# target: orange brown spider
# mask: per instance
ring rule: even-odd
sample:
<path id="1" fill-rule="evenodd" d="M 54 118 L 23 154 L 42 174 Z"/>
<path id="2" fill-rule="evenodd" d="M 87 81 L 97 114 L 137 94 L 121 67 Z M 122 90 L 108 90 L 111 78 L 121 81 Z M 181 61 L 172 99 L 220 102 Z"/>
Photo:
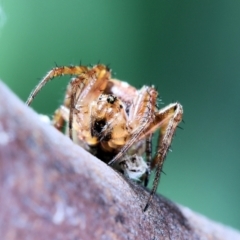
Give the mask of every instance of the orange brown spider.
<path id="1" fill-rule="evenodd" d="M 84 66 L 70 66 L 56 67 L 49 71 L 32 92 L 25 104 L 30 105 L 34 98 L 47 82 L 56 77 L 64 75 L 74 75 L 68 86 L 63 106 L 56 110 L 53 120 L 53 124 L 57 129 L 61 129 L 65 121 L 68 122 L 68 129 L 69 137 L 96 156 L 105 162 L 120 170 L 131 178 L 142 178 L 146 187 L 151 169 L 156 169 L 156 172 L 152 189 L 144 209 L 146 211 L 157 189 L 163 164 L 172 141 L 173 136 L 178 125 L 182 121 L 183 109 L 179 103 L 173 103 L 161 109 L 157 109 L 157 97 L 158 93 L 154 87 L 144 86 L 138 90 L 126 83 L 112 78 L 110 69 L 104 65 L 99 64 L 91 68 Z M 158 141 L 156 154 L 152 158 L 152 134 L 158 129 L 160 130 Z M 142 157 L 145 151 L 146 157 L 146 163 Z"/>

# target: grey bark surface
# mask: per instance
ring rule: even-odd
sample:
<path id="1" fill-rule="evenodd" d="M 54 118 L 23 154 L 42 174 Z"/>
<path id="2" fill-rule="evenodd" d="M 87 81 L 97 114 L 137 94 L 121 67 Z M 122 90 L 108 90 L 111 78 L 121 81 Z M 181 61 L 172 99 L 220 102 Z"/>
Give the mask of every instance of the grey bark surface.
<path id="1" fill-rule="evenodd" d="M 191 211 L 190 209 L 176 205 L 162 196 L 155 196 L 152 203 L 146 212 L 142 211 L 149 193 L 141 186 L 127 180 L 111 168 L 78 146 L 74 144 L 65 136 L 50 126 L 40 121 L 39 116 L 23 103 L 0 81 L 0 218 L 0 239 L 84 239 L 181 239 L 240 239 L 240 234 L 235 230 L 212 221 Z"/>

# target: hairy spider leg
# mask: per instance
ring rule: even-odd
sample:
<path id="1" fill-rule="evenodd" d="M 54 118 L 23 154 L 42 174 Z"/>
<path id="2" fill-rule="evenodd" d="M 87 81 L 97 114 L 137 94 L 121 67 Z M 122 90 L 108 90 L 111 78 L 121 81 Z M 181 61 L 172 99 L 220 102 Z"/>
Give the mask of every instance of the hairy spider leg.
<path id="1" fill-rule="evenodd" d="M 131 105 L 135 98 L 136 103 L 136 99 L 139 94 L 138 93 L 139 91 L 135 88 L 127 83 L 128 82 L 121 81 L 117 79 L 110 79 L 106 88 L 106 91 L 113 94 L 119 98 L 124 102 L 127 104 Z M 144 186 L 148 186 L 149 177 L 151 172 L 150 165 L 151 167 L 152 155 L 152 134 L 150 134 L 150 135 L 146 137 L 146 147 L 145 152 L 146 156 L 146 160 L 148 167 L 148 169 L 142 179 L 144 182 Z M 135 102 L 134 107 L 136 104 Z"/>
<path id="2" fill-rule="evenodd" d="M 145 132 L 148 128 L 150 124 L 154 121 L 155 117 L 156 102 L 157 98 L 157 93 L 155 89 L 151 87 L 145 86 L 143 86 L 139 91 L 139 92 L 134 99 L 129 111 L 129 127 L 132 131 L 129 139 L 127 143 L 122 147 L 120 151 L 109 163 L 110 165 L 119 160 L 127 151 L 130 147 L 140 139 L 141 135 L 144 135 L 146 138 Z M 132 130 L 135 129 L 137 130 Z"/>
<path id="3" fill-rule="evenodd" d="M 83 66 L 57 67 L 53 69 L 43 78 L 30 95 L 26 103 L 29 106 L 33 100 L 38 93 L 47 82 L 59 76 L 68 75 L 77 75 L 77 77 L 72 79 L 69 85 L 70 86 L 67 91 L 67 96 L 65 97 L 65 101 L 64 105 L 69 106 L 70 110 L 68 126 L 69 128 L 69 136 L 72 140 L 72 125 L 73 113 L 74 109 L 82 105 L 86 105 L 88 102 L 93 100 L 97 97 L 103 92 L 107 85 L 108 80 L 111 78 L 110 70 L 106 66 L 102 65 L 97 65 L 90 69 Z M 60 110 L 57 110 L 55 114 L 54 124 L 57 128 L 64 123 L 63 119 L 62 119 Z"/>
<path id="4" fill-rule="evenodd" d="M 77 75 L 81 74 L 85 72 L 88 72 L 88 68 L 83 66 L 63 66 L 61 67 L 56 67 L 49 71 L 40 82 L 34 89 L 30 94 L 26 102 L 27 105 L 30 105 L 33 100 L 39 92 L 44 86 L 45 84 L 54 78 L 65 75 Z"/>
<path id="5" fill-rule="evenodd" d="M 154 194 L 156 193 L 157 187 L 159 183 L 162 167 L 173 138 L 175 132 L 178 125 L 181 121 L 182 120 L 183 110 L 182 106 L 178 103 L 173 103 L 160 110 L 156 116 L 154 123 L 153 122 L 148 130 L 148 132 L 152 133 L 153 132 L 158 128 L 160 127 L 160 132 L 158 142 L 156 155 L 151 163 L 151 169 L 156 168 L 156 173 L 153 184 L 153 187 L 149 196 L 147 200 L 147 202 L 144 208 L 144 211 L 146 211 L 149 205 L 152 200 Z"/>
<path id="6" fill-rule="evenodd" d="M 151 133 L 150 135 L 146 137 L 146 151 L 145 149 L 146 155 L 146 161 L 148 168 L 148 169 L 145 175 L 144 180 L 144 186 L 146 187 L 148 185 L 149 179 L 151 173 L 151 169 L 152 153 L 152 136 L 153 136 Z"/>
<path id="7" fill-rule="evenodd" d="M 98 66 L 93 67 L 89 72 L 81 75 L 71 80 L 70 84 L 72 89 L 70 92 L 70 110 L 68 126 L 69 130 L 69 136 L 72 140 L 72 130 L 73 116 L 74 112 L 80 114 L 83 110 L 86 115 L 86 113 L 90 114 L 88 105 L 90 104 L 96 99 L 100 96 L 105 89 L 110 78 L 111 77 L 110 72 L 105 66 L 101 65 L 96 65 Z M 80 87 L 84 82 L 83 87 L 78 88 Z"/>
<path id="8" fill-rule="evenodd" d="M 52 120 L 52 125 L 57 129 L 60 131 L 62 131 L 65 123 L 66 122 L 64 118 L 61 109 L 61 105 L 59 108 L 55 110 Z M 63 105 L 64 106 L 69 109 L 70 107 L 70 94 L 72 90 L 71 88 L 71 84 L 68 84 L 64 100 Z M 69 115 L 67 119 L 69 120 Z"/>

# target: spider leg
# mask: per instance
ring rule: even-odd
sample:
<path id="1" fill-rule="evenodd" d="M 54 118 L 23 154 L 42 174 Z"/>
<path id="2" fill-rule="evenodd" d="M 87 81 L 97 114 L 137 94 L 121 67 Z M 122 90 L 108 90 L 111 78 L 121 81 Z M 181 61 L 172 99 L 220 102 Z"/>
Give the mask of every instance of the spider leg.
<path id="1" fill-rule="evenodd" d="M 63 127 L 65 122 L 67 121 L 68 123 L 68 134 L 71 140 L 72 138 L 72 128 L 73 116 L 76 103 L 76 100 L 80 100 L 82 97 L 81 95 L 88 84 L 93 84 L 92 82 L 96 80 L 94 79 L 88 78 L 86 73 L 72 79 L 68 85 L 65 97 L 63 106 L 64 106 L 69 109 L 69 111 L 67 119 L 63 115 L 63 111 L 61 107 L 56 110 L 54 114 L 52 122 L 54 127 L 58 129 L 58 130 L 62 130 L 62 126 Z"/>
<path id="2" fill-rule="evenodd" d="M 48 82 L 54 78 L 65 75 L 72 75 L 81 76 L 82 74 L 86 74 L 87 76 L 86 80 L 90 76 L 94 77 L 95 75 L 96 79 L 106 80 L 108 81 L 103 81 L 102 84 L 98 84 L 101 85 L 105 90 L 107 83 L 111 77 L 110 74 L 110 70 L 104 65 L 97 65 L 90 69 L 88 67 L 82 66 L 68 66 L 56 67 L 49 71 L 30 94 L 26 102 L 27 105 L 30 105 L 33 100 L 39 92 L 45 85 Z M 90 88 L 91 86 L 92 85 L 87 86 Z"/>
<path id="3" fill-rule="evenodd" d="M 65 96 L 64 100 L 63 105 L 64 106 L 69 109 L 74 109 L 75 99 L 80 98 L 80 94 L 81 94 L 85 86 L 91 82 L 91 80 L 87 78 L 86 74 L 83 74 L 78 77 L 72 79 L 68 85 Z M 67 121 L 65 117 L 64 119 L 62 108 L 61 110 L 61 105 L 55 112 L 53 118 L 52 123 L 54 127 L 61 131 L 66 121 L 68 122 L 68 124 L 72 125 L 71 120 L 72 122 L 72 114 L 74 113 L 68 114 L 68 115 Z M 71 133 L 72 132 L 67 133 L 70 135 Z"/>
<path id="4" fill-rule="evenodd" d="M 62 131 L 65 123 L 65 121 L 63 117 L 62 118 L 61 109 L 59 108 L 55 110 L 52 120 L 52 124 L 57 130 Z"/>
<path id="5" fill-rule="evenodd" d="M 134 105 L 138 105 L 135 103 L 138 101 L 136 101 L 138 93 L 138 90 L 126 82 L 120 81 L 116 79 L 110 79 L 106 88 L 106 92 L 112 94 L 113 94 L 119 98 L 127 104 L 127 106 L 132 104 L 133 100 L 131 99 L 135 99 L 135 101 Z M 146 162 L 147 160 L 148 169 L 144 176 L 143 175 L 144 186 L 147 186 L 149 180 L 150 172 L 150 163 L 152 159 L 152 145 L 151 147 L 152 141 L 152 135 L 149 135 L 146 139 Z M 136 117 L 137 116 L 132 116 L 132 118 Z"/>
<path id="6" fill-rule="evenodd" d="M 154 121 L 155 117 L 155 108 L 157 97 L 157 93 L 155 89 L 151 87 L 144 86 L 138 93 L 134 99 L 129 111 L 129 122 L 128 120 L 129 129 L 131 129 L 131 133 L 130 137 L 128 141 L 122 148 L 118 154 L 109 162 L 110 165 L 121 158 L 131 146 L 135 143 L 140 139 L 142 135 L 145 135 L 145 132 L 148 128 L 150 124 Z"/>
<path id="7" fill-rule="evenodd" d="M 144 186 L 146 187 L 148 185 L 149 177 L 151 173 L 151 169 L 150 167 L 152 159 L 152 134 L 150 134 L 146 139 L 146 151 L 145 149 L 146 155 L 146 160 L 148 168 L 148 169 L 144 177 Z"/>
<path id="8" fill-rule="evenodd" d="M 61 106 L 56 110 L 55 111 L 52 120 L 52 125 L 57 129 L 60 131 L 62 131 L 65 123 L 66 121 L 64 117 L 63 116 L 62 109 L 61 111 Z M 64 106 L 69 109 L 70 107 L 70 95 L 72 90 L 71 85 L 72 84 L 68 84 L 68 85 L 65 96 L 64 100 L 63 105 Z M 69 113 L 68 115 L 67 122 L 69 119 Z"/>
<path id="9" fill-rule="evenodd" d="M 44 77 L 30 94 L 26 102 L 27 105 L 30 105 L 33 100 L 46 83 L 53 79 L 53 78 L 65 75 L 79 75 L 81 74 L 89 71 L 87 67 L 81 66 L 72 66 L 66 67 L 68 66 L 63 66 L 61 67 L 56 67 L 49 71 Z"/>
<path id="10" fill-rule="evenodd" d="M 158 142 L 157 151 L 155 156 L 151 164 L 151 168 L 156 168 L 156 173 L 153 184 L 153 187 L 149 196 L 146 204 L 144 208 L 144 211 L 146 211 L 157 189 L 157 188 L 160 178 L 162 167 L 167 154 L 169 148 L 171 144 L 173 136 L 179 123 L 181 122 L 183 113 L 183 109 L 181 105 L 178 103 L 173 103 L 160 110 L 159 111 L 156 116 L 154 123 L 150 129 L 148 130 L 152 133 L 155 129 L 160 127 L 160 134 Z"/>
<path id="11" fill-rule="evenodd" d="M 71 85 L 70 98 L 70 107 L 68 127 L 69 129 L 69 136 L 72 140 L 72 132 L 73 115 L 80 115 L 84 113 L 84 115 L 89 116 L 91 115 L 89 108 L 89 104 L 96 100 L 102 93 L 104 91 L 111 76 L 110 71 L 106 66 L 102 65 L 97 65 L 91 69 L 88 73 L 80 75 L 77 77 L 71 80 L 70 85 Z M 90 121 L 86 117 L 83 121 Z M 91 125 L 87 122 L 88 126 Z"/>
<path id="12" fill-rule="evenodd" d="M 102 65 L 97 65 L 90 69 L 83 66 L 57 67 L 53 68 L 40 82 L 32 92 L 27 100 L 26 104 L 30 105 L 33 100 L 38 93 L 47 82 L 56 77 L 64 75 L 77 75 L 77 77 L 72 79 L 69 85 L 69 91 L 65 99 L 64 105 L 69 106 L 70 111 L 69 116 L 68 126 L 69 130 L 69 136 L 72 140 L 72 127 L 73 115 L 76 108 L 80 112 L 80 108 L 83 106 L 87 106 L 90 102 L 94 100 L 104 91 L 111 76 L 110 71 L 106 66 Z M 61 124 L 63 125 L 64 121 L 61 115 L 61 111 L 57 110 L 55 114 L 55 125 L 59 129 Z"/>

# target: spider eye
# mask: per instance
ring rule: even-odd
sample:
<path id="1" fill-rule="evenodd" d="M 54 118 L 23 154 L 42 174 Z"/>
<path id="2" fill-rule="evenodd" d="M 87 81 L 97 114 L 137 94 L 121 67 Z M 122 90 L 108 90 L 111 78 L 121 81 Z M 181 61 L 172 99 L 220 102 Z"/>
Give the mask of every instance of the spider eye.
<path id="1" fill-rule="evenodd" d="M 117 97 L 113 95 L 108 95 L 107 100 L 108 103 L 113 104 L 117 99 Z"/>

